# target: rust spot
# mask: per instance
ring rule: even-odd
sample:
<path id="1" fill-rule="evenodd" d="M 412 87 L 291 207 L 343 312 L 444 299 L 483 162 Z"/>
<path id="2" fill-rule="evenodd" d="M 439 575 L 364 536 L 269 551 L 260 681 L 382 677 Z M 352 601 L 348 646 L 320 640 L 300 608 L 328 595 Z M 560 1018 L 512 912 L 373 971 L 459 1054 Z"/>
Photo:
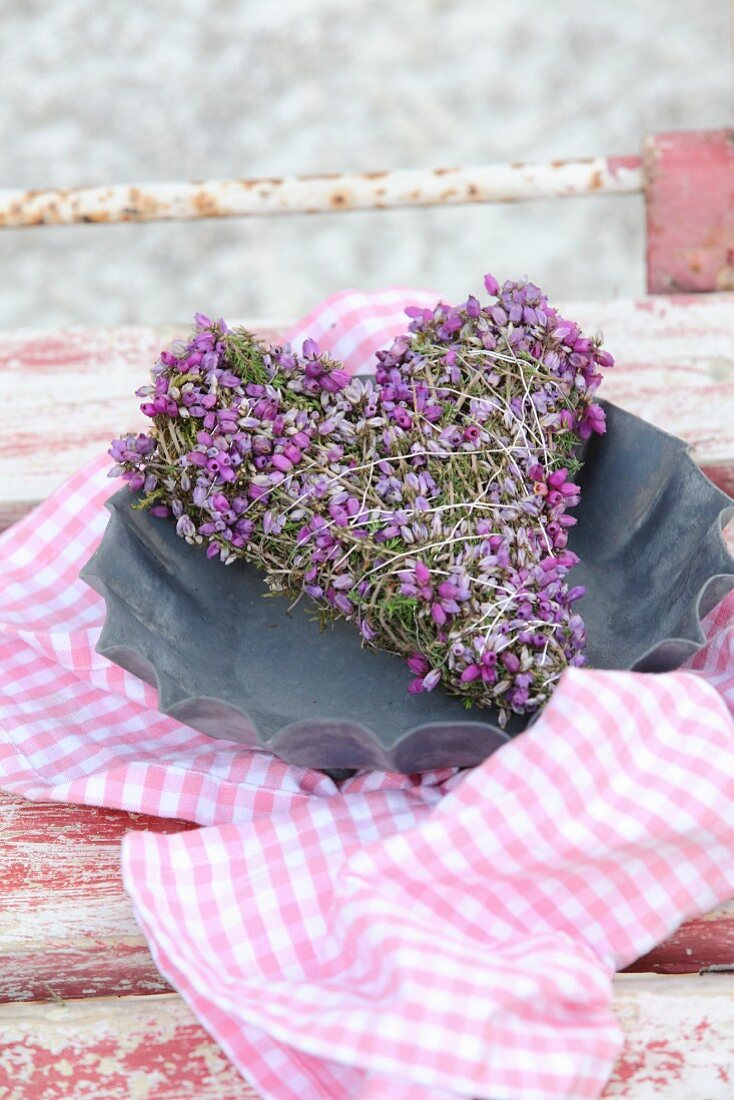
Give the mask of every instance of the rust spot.
<path id="1" fill-rule="evenodd" d="M 478 196 L 479 192 L 479 188 L 474 184 L 469 184 L 467 188 L 467 195 L 473 198 Z"/>
<path id="2" fill-rule="evenodd" d="M 455 167 L 444 167 L 432 170 L 434 175 L 439 177 L 459 171 L 459 169 Z"/>
<path id="3" fill-rule="evenodd" d="M 456 196 L 458 193 L 456 188 L 449 188 L 441 192 L 440 197 L 441 201 L 446 201 Z"/>
<path id="4" fill-rule="evenodd" d="M 202 217 L 214 217 L 220 214 L 220 208 L 218 204 L 208 192 L 201 190 L 194 197 L 194 205 L 198 215 Z"/>
<path id="5" fill-rule="evenodd" d="M 301 180 L 311 181 L 314 180 L 335 180 L 343 178 L 341 173 L 318 173 L 316 174 L 307 174 L 297 177 Z M 272 182 L 283 182 L 280 180 L 275 181 L 269 181 Z"/>
<path id="6" fill-rule="evenodd" d="M 713 249 L 724 250 L 726 254 L 726 262 L 731 265 L 734 261 L 734 250 L 728 240 L 730 232 L 730 227 L 721 225 L 715 225 L 708 228 L 700 242 L 701 247 L 708 249 Z"/>
<path id="7" fill-rule="evenodd" d="M 603 185 L 603 176 L 601 170 L 597 169 L 592 174 L 589 186 L 590 191 L 596 191 L 601 189 Z"/>
<path id="8" fill-rule="evenodd" d="M 521 162 L 516 161 L 509 164 L 512 169 L 520 170 L 526 168 L 526 162 Z"/>
<path id="9" fill-rule="evenodd" d="M 126 205 L 134 211 L 132 218 L 143 220 L 156 217 L 165 208 L 157 202 L 155 198 L 138 187 L 133 186 L 128 189 L 128 202 Z M 93 220 L 98 221 L 108 220 L 107 216 L 101 216 L 93 215 Z"/>
<path id="10" fill-rule="evenodd" d="M 715 286 L 717 291 L 730 291 L 734 290 L 734 266 L 727 264 L 718 271 L 716 275 Z"/>
<path id="11" fill-rule="evenodd" d="M 269 178 L 248 179 L 238 181 L 243 188 L 247 190 L 253 189 L 264 185 L 268 186 L 277 187 L 283 185 L 283 179 L 277 177 Z"/>
<path id="12" fill-rule="evenodd" d="M 421 191 L 419 187 L 413 189 L 407 194 L 406 199 L 413 201 L 418 201 L 421 196 Z"/>
<path id="13" fill-rule="evenodd" d="M 362 174 L 365 179 L 375 180 L 376 179 L 384 178 L 388 174 L 384 171 L 380 171 L 378 172 L 366 172 Z"/>

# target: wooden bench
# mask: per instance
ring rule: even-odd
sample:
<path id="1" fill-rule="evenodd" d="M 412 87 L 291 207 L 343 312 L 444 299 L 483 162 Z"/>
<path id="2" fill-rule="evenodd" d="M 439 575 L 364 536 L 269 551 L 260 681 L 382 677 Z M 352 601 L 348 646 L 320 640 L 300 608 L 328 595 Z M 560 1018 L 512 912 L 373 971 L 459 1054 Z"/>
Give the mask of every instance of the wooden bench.
<path id="1" fill-rule="evenodd" d="M 33 803 L 0 794 L 0 1097 L 47 1100 L 58 1097 L 240 1100 L 255 1096 L 156 970 L 134 919 L 119 876 L 119 841 L 128 828 L 172 832 L 192 825 L 85 807 Z M 561 304 L 590 332 L 600 327 L 619 363 L 606 379 L 603 395 L 689 441 L 696 460 L 714 481 L 734 495 L 734 294 L 727 293 L 732 257 L 730 134 L 652 138 L 643 157 L 521 168 L 513 166 L 432 175 L 430 201 L 493 201 L 553 193 L 646 191 L 648 215 L 648 272 L 655 295 L 638 300 Z M 133 393 L 159 349 L 181 326 L 6 332 L 0 335 L 0 407 L 13 410 L 0 437 L 0 527 L 17 519 L 125 427 L 143 423 Z M 734 1094 L 734 938 L 734 902 L 683 926 L 672 938 L 615 980 L 615 1007 L 628 1038 L 605 1097 L 729 1100 Z M 297 209 L 339 209 L 424 201 L 425 172 L 366 177 L 223 185 L 216 208 L 200 198 L 208 185 L 161 185 L 150 189 L 110 188 L 49 198 L 50 192 L 22 198 L 0 192 L 0 223 L 16 225 L 48 222 L 259 213 Z M 693 177 L 703 190 L 716 183 L 708 211 L 709 229 L 681 226 L 681 208 Z M 283 324 L 250 322 L 267 336 Z M 675 228 L 660 213 L 678 203 Z M 703 183 L 698 170 L 703 155 L 709 168 Z M 729 180 L 725 201 L 718 198 L 724 177 Z M 659 293 L 668 290 L 715 291 L 719 293 Z M 734 527 L 726 534 L 734 552 Z"/>

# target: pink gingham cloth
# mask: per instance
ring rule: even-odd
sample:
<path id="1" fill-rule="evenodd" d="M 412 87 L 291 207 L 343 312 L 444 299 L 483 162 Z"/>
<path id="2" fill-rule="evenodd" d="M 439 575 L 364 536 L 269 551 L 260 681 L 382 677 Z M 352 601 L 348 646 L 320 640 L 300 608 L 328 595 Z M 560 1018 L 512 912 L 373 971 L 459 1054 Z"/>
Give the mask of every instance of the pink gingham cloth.
<path id="1" fill-rule="evenodd" d="M 190 730 L 157 712 L 155 691 L 94 653 L 104 613 L 102 600 L 77 577 L 105 529 L 109 461 L 101 456 L 69 480 L 36 511 L 0 537 L 0 787 L 32 798 L 95 804 L 190 820 L 205 827 L 175 835 L 130 832 L 123 843 L 123 878 L 158 966 L 254 1087 L 271 1100 L 449 1100 L 452 1096 L 540 1100 L 598 1097 L 623 1042 L 611 1008 L 611 975 L 668 936 L 680 922 L 734 893 L 734 593 L 707 617 L 707 644 L 684 671 L 661 676 L 569 670 L 537 723 L 470 773 L 439 772 L 418 776 L 365 774 L 336 785 L 328 777 Z M 289 334 L 294 341 L 310 334 L 354 371 L 369 366 L 374 352 L 403 328 L 405 303 L 433 305 L 436 295 L 395 289 L 367 295 L 344 291 L 321 306 Z"/>

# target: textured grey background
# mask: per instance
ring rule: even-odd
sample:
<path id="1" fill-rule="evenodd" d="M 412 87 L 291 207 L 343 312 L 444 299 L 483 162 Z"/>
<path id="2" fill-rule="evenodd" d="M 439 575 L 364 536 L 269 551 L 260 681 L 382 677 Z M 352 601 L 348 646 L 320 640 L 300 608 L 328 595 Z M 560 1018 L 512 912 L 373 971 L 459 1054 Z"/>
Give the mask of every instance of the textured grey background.
<path id="1" fill-rule="evenodd" d="M 42 186 L 446 165 L 637 152 L 643 133 L 670 128 L 721 126 L 730 123 L 730 33 L 728 0 L 691 4 L 676 0 L 516 0 L 511 4 L 488 0 L 154 0 L 146 5 L 128 0 L 1 0 L 2 72 L 0 79 L 0 186 Z M 555 296 L 586 297 L 639 293 L 643 286 L 642 207 L 637 196 L 485 207 L 186 224 L 37 229 L 0 232 L 1 326 L 187 319 L 196 308 L 229 316 L 296 316 L 325 294 L 348 285 L 373 287 L 399 281 L 463 296 L 489 268 L 501 277 L 528 274 Z"/>

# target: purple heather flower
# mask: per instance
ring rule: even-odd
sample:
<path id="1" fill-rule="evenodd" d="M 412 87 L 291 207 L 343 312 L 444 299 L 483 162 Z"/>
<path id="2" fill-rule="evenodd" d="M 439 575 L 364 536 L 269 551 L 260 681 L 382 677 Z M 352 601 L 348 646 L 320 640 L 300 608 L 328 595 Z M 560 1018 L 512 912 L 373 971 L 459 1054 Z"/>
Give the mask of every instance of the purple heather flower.
<path id="1" fill-rule="evenodd" d="M 603 434 L 606 430 L 606 419 L 604 411 L 601 406 L 590 404 L 585 409 L 583 417 L 579 425 L 579 434 L 582 439 L 588 439 L 592 433 Z"/>
<path id="2" fill-rule="evenodd" d="M 413 653 L 408 657 L 406 662 L 410 671 L 420 678 L 424 677 L 428 672 L 430 667 L 428 661 L 425 656 L 419 653 Z"/>
<path id="3" fill-rule="evenodd" d="M 437 686 L 441 679 L 441 672 L 437 668 L 431 671 L 424 677 L 422 682 L 424 691 L 429 692 L 433 690 Z"/>
<path id="4" fill-rule="evenodd" d="M 196 528 L 191 518 L 186 514 L 182 514 L 177 521 L 176 526 L 176 531 L 179 536 L 186 538 L 192 538 L 196 533 Z"/>

